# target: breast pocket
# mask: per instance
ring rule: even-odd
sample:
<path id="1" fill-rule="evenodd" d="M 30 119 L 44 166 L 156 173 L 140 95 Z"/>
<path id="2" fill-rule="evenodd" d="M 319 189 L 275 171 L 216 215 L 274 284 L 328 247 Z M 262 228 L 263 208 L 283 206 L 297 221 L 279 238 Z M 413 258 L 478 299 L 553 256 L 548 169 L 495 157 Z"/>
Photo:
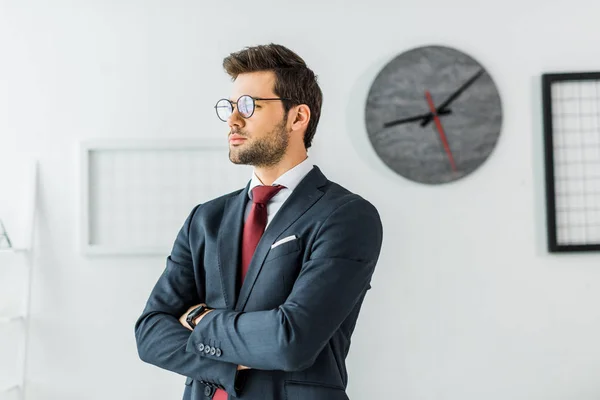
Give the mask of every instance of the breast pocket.
<path id="1" fill-rule="evenodd" d="M 303 251 L 301 239 L 297 238 L 269 250 L 254 286 L 251 297 L 247 306 L 251 309 L 269 309 L 277 307 L 284 303 L 291 291 L 300 270 Z"/>
<path id="2" fill-rule="evenodd" d="M 267 254 L 265 259 L 265 263 L 269 262 L 278 258 L 284 256 L 288 255 L 292 253 L 298 252 L 302 249 L 301 242 L 301 238 L 296 238 L 277 245 L 277 241 L 275 244 L 276 247 L 271 248 Z"/>

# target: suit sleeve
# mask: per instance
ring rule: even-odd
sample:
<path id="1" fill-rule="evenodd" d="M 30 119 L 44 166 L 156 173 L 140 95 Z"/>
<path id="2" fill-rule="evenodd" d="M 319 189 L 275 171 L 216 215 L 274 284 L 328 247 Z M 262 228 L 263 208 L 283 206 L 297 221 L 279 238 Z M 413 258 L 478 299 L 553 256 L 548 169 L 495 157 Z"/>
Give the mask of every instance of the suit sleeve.
<path id="1" fill-rule="evenodd" d="M 367 290 L 380 252 L 382 241 L 382 225 L 376 209 L 364 199 L 358 198 L 338 208 L 322 223 L 311 250 L 311 256 L 302 266 L 291 292 L 285 303 L 273 310 L 243 313 L 230 310 L 216 310 L 206 315 L 195 328 L 188 342 L 187 351 L 211 359 L 215 357 L 198 351 L 198 345 L 212 340 L 218 343 L 222 353 L 219 358 L 230 363 L 244 365 L 255 369 L 293 371 L 302 370 L 312 365 L 320 352 Z"/>
<path id="2" fill-rule="evenodd" d="M 235 381 L 237 370 L 236 364 L 205 358 L 185 350 L 191 332 L 180 324 L 179 319 L 190 307 L 204 301 L 204 288 L 198 288 L 194 276 L 194 271 L 189 242 L 189 231 L 192 219 L 198 207 L 197 205 L 187 218 L 176 239 L 171 253 L 166 262 L 166 268 L 155 285 L 141 315 L 135 324 L 135 335 L 139 357 L 146 362 L 167 370 L 181 374 L 202 382 L 212 384 L 224 389 L 230 394 L 236 394 Z"/>

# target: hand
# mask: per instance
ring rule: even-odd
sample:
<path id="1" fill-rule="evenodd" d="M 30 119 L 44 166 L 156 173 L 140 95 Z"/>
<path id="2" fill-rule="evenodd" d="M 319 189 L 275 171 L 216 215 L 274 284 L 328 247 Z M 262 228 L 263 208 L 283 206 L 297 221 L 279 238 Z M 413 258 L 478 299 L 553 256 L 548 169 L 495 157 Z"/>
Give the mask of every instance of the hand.
<path id="1" fill-rule="evenodd" d="M 238 372 L 240 370 L 246 370 L 251 368 L 244 366 L 240 365 L 239 364 L 237 368 Z"/>
<path id="2" fill-rule="evenodd" d="M 445 150 L 450 162 L 453 171 L 457 170 L 452 153 L 449 146 L 445 133 L 438 115 L 434 105 L 432 97 L 430 92 L 426 91 L 425 93 L 427 101 L 432 113 L 437 129 Z"/>
<path id="3" fill-rule="evenodd" d="M 462 94 L 465 90 L 475 82 L 475 81 L 486 71 L 482 68 L 468 80 L 451 95 L 442 103 L 440 105 L 437 109 L 437 115 L 443 115 L 443 112 L 446 111 L 446 107 Z M 422 127 L 424 127 L 430 122 L 434 115 L 431 112 L 423 121 L 421 124 Z"/>
<path id="4" fill-rule="evenodd" d="M 206 305 L 203 303 L 199 304 L 198 304 L 191 307 L 179 318 L 179 322 L 186 328 L 192 331 L 193 331 L 192 327 L 188 324 L 186 320 L 189 313 L 194 309 L 202 305 Z M 199 318 L 200 318 L 208 313 L 204 313 L 204 314 L 198 317 Z M 195 322 L 197 325 L 198 320 L 197 318 Z"/>

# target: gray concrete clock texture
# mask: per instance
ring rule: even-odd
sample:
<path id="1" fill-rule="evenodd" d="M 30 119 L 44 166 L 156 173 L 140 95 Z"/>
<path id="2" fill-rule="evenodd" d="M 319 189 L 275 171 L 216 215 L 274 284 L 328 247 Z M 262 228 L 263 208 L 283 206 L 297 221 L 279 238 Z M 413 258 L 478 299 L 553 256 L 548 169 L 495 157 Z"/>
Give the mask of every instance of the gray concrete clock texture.
<path id="1" fill-rule="evenodd" d="M 474 171 L 485 162 L 492 152 L 500 135 L 502 123 L 502 105 L 498 90 L 492 78 L 483 66 L 467 54 L 452 48 L 441 46 L 423 46 L 404 52 L 392 59 L 379 73 L 372 84 L 368 94 L 365 110 L 365 122 L 370 141 L 380 159 L 395 172 L 412 181 L 427 184 L 441 184 L 461 179 Z"/>

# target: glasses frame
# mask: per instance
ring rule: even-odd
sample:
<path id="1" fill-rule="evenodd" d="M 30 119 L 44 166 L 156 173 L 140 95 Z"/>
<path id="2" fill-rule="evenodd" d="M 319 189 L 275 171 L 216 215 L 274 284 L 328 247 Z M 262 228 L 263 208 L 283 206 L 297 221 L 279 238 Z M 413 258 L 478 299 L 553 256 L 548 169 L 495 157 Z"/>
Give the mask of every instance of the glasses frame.
<path id="1" fill-rule="evenodd" d="M 256 101 L 293 101 L 293 99 L 287 98 L 267 98 L 255 97 L 248 95 L 242 95 L 234 102 L 226 98 L 219 99 L 214 107 L 217 115 L 220 121 L 227 122 L 227 119 L 223 120 L 219 114 L 218 109 L 218 104 L 224 100 L 230 103 L 231 109 L 231 117 L 240 100 L 244 97 L 248 97 L 248 98 L 252 99 L 252 112 L 250 115 L 246 116 L 239 112 L 238 108 L 238 112 L 240 116 L 246 119 L 250 118 L 254 113 L 256 109 Z"/>

